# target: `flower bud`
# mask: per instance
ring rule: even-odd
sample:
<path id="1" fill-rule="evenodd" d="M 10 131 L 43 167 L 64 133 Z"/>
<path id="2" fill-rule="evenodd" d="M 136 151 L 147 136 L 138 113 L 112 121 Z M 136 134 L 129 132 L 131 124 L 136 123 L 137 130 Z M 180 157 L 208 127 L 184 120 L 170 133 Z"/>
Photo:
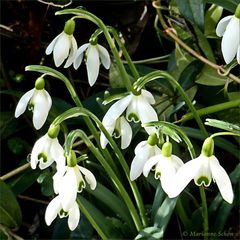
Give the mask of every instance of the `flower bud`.
<path id="1" fill-rule="evenodd" d="M 64 30 L 64 32 L 69 35 L 72 35 L 74 33 L 75 29 L 75 21 L 71 19 L 69 20 L 65 23 Z"/>
<path id="2" fill-rule="evenodd" d="M 53 139 L 57 137 L 59 133 L 60 129 L 60 126 L 58 125 L 53 126 L 55 125 L 51 126 L 50 127 L 48 131 L 48 136 Z"/>
<path id="3" fill-rule="evenodd" d="M 35 82 L 35 87 L 37 90 L 41 90 L 44 89 L 45 85 L 45 81 L 43 77 L 41 77 L 37 78 L 37 80 Z"/>
<path id="4" fill-rule="evenodd" d="M 151 134 L 148 138 L 147 143 L 152 146 L 156 145 L 158 143 L 158 139 L 156 133 Z"/>
<path id="5" fill-rule="evenodd" d="M 172 144 L 169 142 L 167 142 L 163 144 L 162 149 L 162 155 L 165 157 L 171 157 L 172 153 Z"/>
<path id="6" fill-rule="evenodd" d="M 240 18 L 240 5 L 239 3 L 235 11 L 235 18 L 236 16 L 239 20 Z"/>
<path id="7" fill-rule="evenodd" d="M 209 137 L 206 139 L 205 140 L 202 147 L 201 154 L 207 157 L 211 157 L 213 155 L 214 151 L 214 142 L 212 138 L 210 137 Z"/>

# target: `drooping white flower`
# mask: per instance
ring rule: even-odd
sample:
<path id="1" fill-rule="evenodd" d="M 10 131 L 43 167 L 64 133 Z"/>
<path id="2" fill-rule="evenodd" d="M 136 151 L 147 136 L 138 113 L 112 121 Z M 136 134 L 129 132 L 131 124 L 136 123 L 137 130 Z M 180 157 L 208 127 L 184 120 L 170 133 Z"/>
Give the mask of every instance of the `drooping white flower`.
<path id="1" fill-rule="evenodd" d="M 186 163 L 180 168 L 175 176 L 173 187 L 169 196 L 171 197 L 175 197 L 180 194 L 192 179 L 194 179 L 195 184 L 199 186 L 203 185 L 204 187 L 208 187 L 211 183 L 212 179 L 217 185 L 222 196 L 224 200 L 231 204 L 233 200 L 233 192 L 231 183 L 230 179 L 228 175 L 217 159 L 213 154 L 214 143 L 212 138 L 207 138 L 204 142 L 200 156 Z"/>
<path id="2" fill-rule="evenodd" d="M 175 197 L 180 194 L 192 179 L 194 179 L 195 184 L 199 186 L 204 185 L 204 187 L 208 187 L 212 180 L 216 183 L 223 198 L 223 199 L 229 203 L 232 203 L 233 199 L 233 192 L 231 183 L 228 175 L 217 159 L 214 155 L 208 157 L 201 154 L 200 156 L 184 164 L 178 171 L 175 177 L 174 186 L 170 195 L 170 197 Z"/>
<path id="3" fill-rule="evenodd" d="M 64 68 L 66 68 L 70 66 L 73 62 L 77 51 L 77 43 L 73 35 L 74 30 L 75 28 L 75 24 L 74 20 L 68 20 L 65 25 L 64 30 L 63 32 L 62 32 L 52 40 L 52 41 L 48 46 L 45 52 L 48 56 L 49 55 L 53 52 L 54 64 L 55 62 L 56 67 L 58 67 L 67 59 L 66 64 L 65 62 Z"/>
<path id="4" fill-rule="evenodd" d="M 56 163 L 57 170 L 64 168 L 65 164 L 65 162 L 64 151 L 57 138 L 53 138 L 49 137 L 48 133 L 47 133 L 42 137 L 35 143 L 33 148 L 32 150 L 30 164 L 31 164 L 31 168 L 36 169 L 38 163 L 39 163 L 39 167 L 40 169 L 44 169 L 48 167 L 55 161 Z"/>
<path id="5" fill-rule="evenodd" d="M 174 180 L 177 170 L 183 165 L 183 161 L 180 158 L 176 156 L 171 154 L 171 145 L 169 142 L 165 142 L 167 143 L 164 143 L 162 149 L 162 153 L 161 153 L 150 158 L 149 159 L 145 164 L 143 168 L 143 174 L 146 178 L 147 177 L 151 169 L 155 166 L 155 177 L 156 179 L 160 179 L 163 190 L 169 195 L 170 192 L 172 188 L 173 178 Z"/>
<path id="6" fill-rule="evenodd" d="M 41 128 L 45 122 L 47 118 L 50 109 L 52 105 L 52 101 L 50 96 L 48 92 L 44 89 L 44 87 L 40 88 L 40 89 L 35 86 L 35 88 L 25 93 L 20 99 L 17 105 L 15 112 L 15 117 L 17 118 L 23 113 L 24 113 L 27 107 L 31 110 L 33 111 L 33 124 L 34 126 L 37 130 Z"/>
<path id="7" fill-rule="evenodd" d="M 237 61 L 240 65 L 240 12 L 240 4 L 239 4 L 235 13 L 235 15 L 227 16 L 220 20 L 220 21 L 217 26 L 216 31 L 217 36 L 222 37 L 221 47 L 223 56 L 225 61 L 227 64 L 231 62 L 235 57 L 236 55 L 237 59 Z"/>
<path id="8" fill-rule="evenodd" d="M 62 206 L 60 196 L 57 196 L 51 201 L 47 207 L 45 214 L 45 221 L 48 226 L 50 225 L 55 218 L 56 218 L 58 214 L 60 218 L 67 217 L 68 217 L 68 225 L 70 230 L 73 231 L 78 225 L 80 218 L 80 211 L 78 205 L 76 201 L 75 200 L 71 206 L 70 206 L 68 211 L 64 211 Z"/>
<path id="9" fill-rule="evenodd" d="M 110 121 L 107 118 L 103 119 L 103 124 L 110 135 L 114 136 L 116 138 L 120 138 L 121 136 L 121 148 L 124 149 L 128 147 L 131 141 L 132 137 L 132 130 L 130 125 L 123 115 L 114 121 Z M 108 141 L 104 134 L 102 132 L 100 136 L 101 145 L 104 149 L 105 148 L 108 142 Z"/>
<path id="10" fill-rule="evenodd" d="M 55 193 L 59 194 L 60 199 L 62 208 L 67 213 L 75 201 L 77 196 L 77 193 L 82 191 L 85 187 L 86 185 L 85 180 L 89 185 L 90 187 L 93 191 L 96 187 L 97 183 L 95 178 L 93 174 L 87 169 L 83 167 L 76 165 L 73 167 L 67 166 L 65 167 L 65 171 L 61 171 L 61 174 L 56 173 L 53 179 L 55 181 L 54 185 L 54 189 Z M 82 175 L 83 173 L 84 177 Z"/>
<path id="11" fill-rule="evenodd" d="M 135 156 L 131 164 L 130 171 L 130 177 L 131 181 L 133 181 L 139 177 L 142 174 L 145 163 L 152 157 L 156 155 L 159 155 L 161 152 L 160 148 L 156 145 L 151 145 L 147 142 L 149 141 L 142 141 L 136 146 L 135 151 Z"/>
<path id="12" fill-rule="evenodd" d="M 116 120 L 122 115 L 125 110 L 126 112 L 126 117 L 128 121 L 141 122 L 142 124 L 153 121 L 157 121 L 157 114 L 151 104 L 154 104 L 155 102 L 154 98 L 151 93 L 143 89 L 139 95 L 135 95 L 131 93 L 114 103 L 109 109 L 105 115 L 102 121 L 103 124 L 111 135 L 115 125 Z M 103 133 L 102 132 L 100 140 L 102 148 L 105 148 L 108 142 Z M 150 134 L 155 132 L 155 127 L 146 127 L 145 130 Z M 128 143 L 130 144 L 131 139 Z M 127 143 L 126 146 L 127 148 Z"/>
<path id="13" fill-rule="evenodd" d="M 105 68 L 108 69 L 110 68 L 111 60 L 110 62 L 110 57 L 108 51 L 104 47 L 99 44 L 94 45 L 90 43 L 87 43 L 83 45 L 77 50 L 75 59 L 73 65 L 75 69 L 78 69 L 83 59 L 84 53 L 85 51 L 86 57 L 86 63 L 88 79 L 90 86 L 93 86 L 96 81 L 97 78 L 99 73 L 100 63 L 102 63 Z"/>

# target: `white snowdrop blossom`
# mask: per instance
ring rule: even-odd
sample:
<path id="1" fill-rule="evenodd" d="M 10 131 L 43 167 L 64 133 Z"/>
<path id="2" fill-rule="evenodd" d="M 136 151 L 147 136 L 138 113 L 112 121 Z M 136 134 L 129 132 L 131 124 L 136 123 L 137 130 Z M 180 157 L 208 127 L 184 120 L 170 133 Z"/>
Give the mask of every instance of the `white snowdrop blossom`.
<path id="1" fill-rule="evenodd" d="M 40 169 L 44 169 L 48 167 L 55 161 L 56 163 L 57 170 L 63 169 L 65 165 L 64 149 L 62 147 L 59 143 L 58 139 L 49 137 L 48 133 L 47 133 L 42 137 L 35 143 L 31 154 L 30 161 L 31 167 L 32 169 L 36 169 L 38 163 L 39 163 L 39 167 Z"/>
<path id="2" fill-rule="evenodd" d="M 78 205 L 76 201 L 75 200 L 71 206 L 70 206 L 68 211 L 64 211 L 61 203 L 61 199 L 60 196 L 57 196 L 51 201 L 47 207 L 45 214 L 45 221 L 48 226 L 50 225 L 55 218 L 56 218 L 58 214 L 60 218 L 67 217 L 68 217 L 68 225 L 70 230 L 73 231 L 78 225 L 80 218 L 80 211 Z"/>
<path id="3" fill-rule="evenodd" d="M 233 201 L 233 191 L 230 179 L 228 175 L 224 169 L 220 164 L 218 160 L 213 154 L 213 141 L 211 138 L 207 138 L 203 145 L 201 154 L 196 158 L 186 163 L 180 168 L 175 176 L 173 187 L 171 191 L 170 197 L 175 197 L 180 194 L 192 179 L 194 179 L 195 184 L 199 186 L 204 185 L 202 186 L 206 187 L 210 186 L 212 179 L 217 185 L 222 196 L 224 200 L 231 204 Z"/>
<path id="4" fill-rule="evenodd" d="M 231 183 L 228 175 L 217 159 L 214 155 L 208 157 L 200 153 L 200 156 L 184 164 L 178 171 L 175 177 L 174 187 L 169 197 L 175 197 L 180 194 L 192 179 L 194 179 L 195 184 L 199 186 L 204 185 L 204 187 L 208 187 L 212 180 L 216 183 L 222 196 L 224 200 L 231 204 L 233 200 L 233 192 Z"/>
<path id="5" fill-rule="evenodd" d="M 167 148 L 167 151 L 169 151 L 166 155 L 166 147 L 171 149 L 171 145 L 168 141 L 167 143 L 164 143 L 162 149 L 162 153 L 161 153 L 150 158 L 149 159 L 145 164 L 143 168 L 143 174 L 146 178 L 147 177 L 151 169 L 155 166 L 155 177 L 156 179 L 160 179 L 163 190 L 169 195 L 170 192 L 172 188 L 172 184 L 176 174 L 177 170 L 184 164 L 182 160 L 178 157 L 174 155 L 171 154 L 171 150 L 170 151 Z"/>
<path id="6" fill-rule="evenodd" d="M 145 90 L 141 90 L 141 92 L 138 96 L 131 93 L 114 103 L 109 109 L 105 115 L 102 121 L 104 126 L 108 131 L 111 136 L 113 132 L 115 127 L 116 120 L 126 111 L 126 117 L 128 121 L 140 122 L 143 124 L 149 122 L 158 120 L 157 114 L 151 104 L 154 104 L 155 102 L 153 95 L 149 91 Z M 100 140 L 102 148 L 105 148 L 108 142 L 104 134 L 101 132 Z M 145 130 L 150 134 L 155 132 L 155 127 L 145 127 Z M 131 141 L 132 135 L 130 135 L 128 141 L 129 144 L 124 144 L 127 148 Z"/>
<path id="7" fill-rule="evenodd" d="M 133 181 L 139 177 L 142 173 L 143 172 L 143 168 L 146 162 L 152 157 L 160 154 L 161 153 L 161 149 L 156 145 L 151 145 L 147 142 L 149 141 L 142 141 L 136 146 L 135 151 L 135 156 L 131 164 L 130 171 L 130 177 L 131 181 Z"/>
<path id="8" fill-rule="evenodd" d="M 36 85 L 38 84 L 35 84 L 35 88 L 32 89 L 24 94 L 20 99 L 17 105 L 15 112 L 15 117 L 17 118 L 22 114 L 24 113 L 27 107 L 28 107 L 29 110 L 33 111 L 33 124 L 34 126 L 37 130 L 41 128 L 44 124 L 48 116 L 48 114 L 52 105 L 52 100 L 49 94 L 44 88 L 44 86 L 40 88 L 39 89 Z M 42 80 L 42 77 L 38 79 Z"/>
<path id="9" fill-rule="evenodd" d="M 90 86 L 93 86 L 96 81 L 97 78 L 99 73 L 100 63 L 107 69 L 109 69 L 111 64 L 110 57 L 108 51 L 104 47 L 99 44 L 94 45 L 90 43 L 87 43 L 83 45 L 77 50 L 73 65 L 75 69 L 78 69 L 83 59 L 84 53 L 85 51 L 86 57 L 86 63 L 88 79 Z"/>
<path id="10" fill-rule="evenodd" d="M 46 49 L 45 54 L 50 55 L 53 51 L 54 64 L 55 62 L 56 67 L 58 67 L 67 59 L 66 64 L 65 62 L 64 68 L 66 68 L 70 66 L 73 62 L 74 61 L 77 50 L 77 43 L 73 35 L 73 34 L 75 27 L 75 22 L 72 20 L 68 20 L 65 25 L 64 30 L 63 32 L 62 32 L 57 36 L 51 42 Z"/>
<path id="11" fill-rule="evenodd" d="M 217 26 L 216 31 L 217 36 L 222 37 L 221 48 L 223 56 L 224 59 L 227 64 L 231 62 L 235 57 L 236 55 L 238 64 L 240 64 L 240 4 L 239 4 L 236 11 L 234 15 L 227 16 L 220 20 L 220 21 Z"/>
<path id="12" fill-rule="evenodd" d="M 110 135 L 115 137 L 116 138 L 121 138 L 121 147 L 122 149 L 126 149 L 129 145 L 131 141 L 132 137 L 132 130 L 130 125 L 123 115 L 114 121 L 108 122 L 109 119 L 104 118 L 103 123 L 106 129 Z M 108 142 L 107 138 L 105 136 L 102 132 L 100 138 L 100 139 L 102 146 L 106 146 Z"/>
<path id="13" fill-rule="evenodd" d="M 62 209 L 67 213 L 75 201 L 77 196 L 77 193 L 81 192 L 86 185 L 85 180 L 89 185 L 90 187 L 93 191 L 96 187 L 97 183 L 95 178 L 93 174 L 87 169 L 83 167 L 76 165 L 74 167 L 66 166 L 64 170 L 59 172 L 61 173 L 59 175 L 58 171 L 53 178 L 54 182 L 54 190 L 57 195 L 58 193 L 60 198 Z M 82 175 L 83 173 L 84 177 Z"/>

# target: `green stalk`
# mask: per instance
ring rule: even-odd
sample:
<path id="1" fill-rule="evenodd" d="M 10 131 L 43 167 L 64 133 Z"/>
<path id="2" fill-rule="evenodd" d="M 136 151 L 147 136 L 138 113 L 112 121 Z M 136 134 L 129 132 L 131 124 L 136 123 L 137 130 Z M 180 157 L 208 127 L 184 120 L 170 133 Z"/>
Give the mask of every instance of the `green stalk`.
<path id="1" fill-rule="evenodd" d="M 208 210 L 206 197 L 205 192 L 205 190 L 203 186 L 201 186 L 199 187 L 200 193 L 202 204 L 202 214 L 203 220 L 204 236 L 204 240 L 207 240 L 208 238 L 209 225 L 208 222 Z"/>
<path id="2" fill-rule="evenodd" d="M 74 140 L 76 137 L 80 137 L 85 143 L 90 150 L 99 161 L 104 168 L 108 174 L 119 193 L 121 195 L 127 206 L 134 222 L 137 230 L 139 231 L 142 229 L 142 225 L 139 217 L 135 207 L 128 194 L 124 187 L 106 160 L 100 153 L 100 152 L 91 142 L 83 131 L 78 129 L 79 130 L 74 130 L 69 137 L 67 142 L 66 145 L 67 151 L 69 150 L 70 151 Z"/>
<path id="3" fill-rule="evenodd" d="M 79 198 L 77 198 L 77 202 L 81 211 L 82 213 L 83 211 L 83 213 L 91 224 L 95 229 L 101 238 L 101 239 L 105 240 L 109 239 L 108 238 L 101 229 L 97 223 L 91 215 L 87 210 L 84 205 L 85 204 L 82 204 Z"/>
<path id="4" fill-rule="evenodd" d="M 236 100 L 235 100 L 223 103 L 218 104 L 197 110 L 196 111 L 200 117 L 201 116 L 202 116 L 210 114 L 221 111 L 232 108 L 239 107 L 240 105 L 240 99 Z M 193 117 L 193 112 L 185 114 L 179 121 L 176 122 L 184 122 L 192 119 Z"/>
<path id="5" fill-rule="evenodd" d="M 61 122 L 71 117 L 86 116 L 90 117 L 97 125 L 99 128 L 101 130 L 108 140 L 116 155 L 117 156 L 126 176 L 133 193 L 135 200 L 139 210 L 143 226 L 144 227 L 148 226 L 148 221 L 146 215 L 146 213 L 142 198 L 138 189 L 135 181 L 131 181 L 130 179 L 129 172 L 129 168 L 121 151 L 118 147 L 117 145 L 103 125 L 101 121 L 92 113 L 86 109 L 78 107 L 76 107 L 69 110 L 68 110 L 60 115 L 53 121 L 52 125 L 57 125 L 61 124 Z"/>
<path id="6" fill-rule="evenodd" d="M 62 10 L 55 13 L 56 15 L 69 14 L 73 14 L 77 15 L 73 17 L 73 19 L 80 18 L 86 19 L 94 23 L 100 28 L 101 28 L 112 52 L 115 60 L 117 64 L 124 83 L 124 84 L 128 90 L 132 92 L 133 94 L 138 95 L 139 93 L 134 89 L 127 73 L 125 69 L 116 47 L 106 26 L 103 22 L 103 21 L 93 14 L 85 10 L 81 9 L 64 9 L 66 10 Z"/>

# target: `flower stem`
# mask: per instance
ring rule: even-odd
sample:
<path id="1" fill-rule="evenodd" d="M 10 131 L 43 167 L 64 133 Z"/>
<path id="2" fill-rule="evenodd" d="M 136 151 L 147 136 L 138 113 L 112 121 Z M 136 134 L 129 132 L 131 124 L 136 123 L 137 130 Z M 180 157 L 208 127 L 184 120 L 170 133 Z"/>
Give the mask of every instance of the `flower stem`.
<path id="1" fill-rule="evenodd" d="M 207 240 L 208 238 L 208 233 L 209 229 L 208 224 L 208 210 L 206 198 L 205 191 L 203 186 L 201 186 L 199 187 L 200 193 L 202 204 L 202 216 L 204 221 L 203 222 L 204 236 L 204 240 Z"/>
<path id="2" fill-rule="evenodd" d="M 91 215 L 87 210 L 84 205 L 80 200 L 81 199 L 77 198 L 77 202 L 81 211 L 85 215 L 88 220 L 98 233 L 101 238 L 101 239 L 105 240 L 109 239 L 108 238 L 104 233 L 100 227 Z"/>
<path id="3" fill-rule="evenodd" d="M 103 21 L 93 14 L 85 10 L 81 9 L 64 9 L 66 10 L 62 10 L 55 13 L 56 15 L 69 14 L 73 14 L 77 15 L 73 18 L 81 18 L 89 20 L 94 23 L 100 28 L 101 28 L 103 32 L 111 50 L 115 60 L 118 66 L 119 71 L 123 80 L 125 87 L 134 94 L 138 95 L 138 92 L 133 88 L 132 84 L 120 57 L 116 47 L 112 39 L 108 29 L 106 25 L 103 22 Z"/>

